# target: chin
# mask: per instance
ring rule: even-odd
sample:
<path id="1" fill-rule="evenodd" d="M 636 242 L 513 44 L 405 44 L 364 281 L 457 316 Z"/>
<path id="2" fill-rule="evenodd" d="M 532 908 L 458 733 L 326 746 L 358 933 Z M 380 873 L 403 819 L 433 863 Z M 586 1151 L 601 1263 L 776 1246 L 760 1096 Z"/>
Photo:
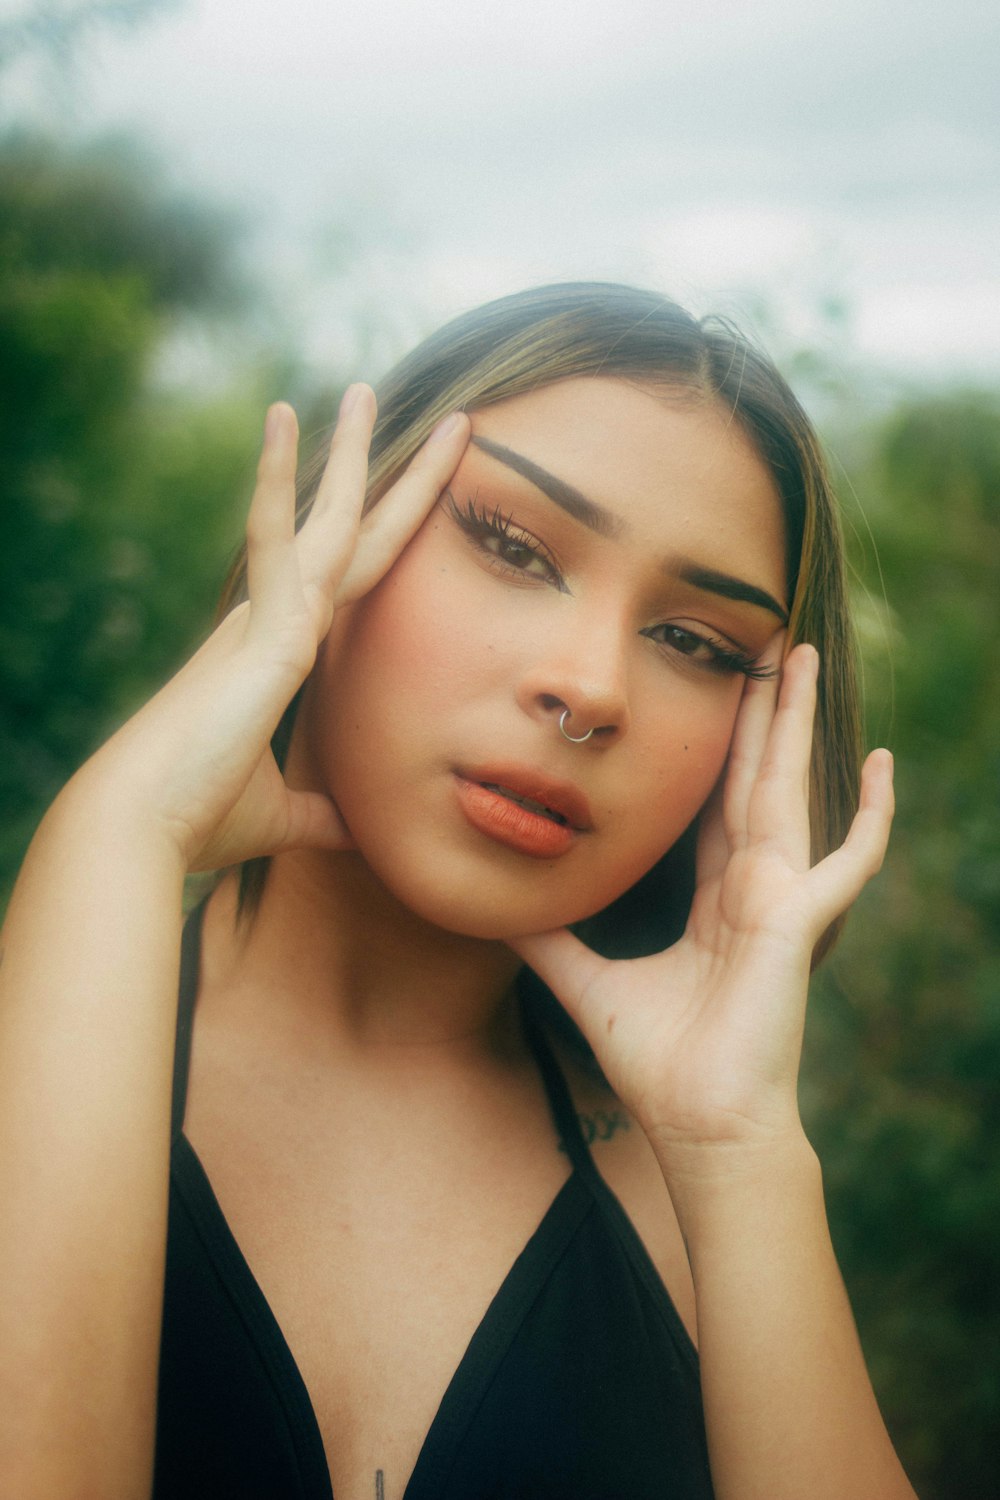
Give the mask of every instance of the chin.
<path id="1" fill-rule="evenodd" d="M 378 877 L 398 902 L 421 920 L 455 935 L 485 941 L 502 941 L 552 930 L 580 922 L 604 910 L 635 882 L 638 874 L 611 888 L 603 881 L 600 893 L 575 890 L 556 868 L 546 867 L 544 873 L 535 866 L 536 879 L 526 880 L 520 871 L 498 878 L 495 871 L 477 880 L 429 880 L 426 863 L 415 880 Z"/>
<path id="2" fill-rule="evenodd" d="M 564 905 L 537 904 L 522 900 L 503 903 L 477 898 L 475 894 L 467 891 L 455 894 L 438 891 L 416 894 L 393 891 L 397 899 L 414 915 L 426 923 L 453 935 L 482 941 L 501 942 L 513 938 L 562 926 L 578 917 L 576 912 L 570 913 Z"/>

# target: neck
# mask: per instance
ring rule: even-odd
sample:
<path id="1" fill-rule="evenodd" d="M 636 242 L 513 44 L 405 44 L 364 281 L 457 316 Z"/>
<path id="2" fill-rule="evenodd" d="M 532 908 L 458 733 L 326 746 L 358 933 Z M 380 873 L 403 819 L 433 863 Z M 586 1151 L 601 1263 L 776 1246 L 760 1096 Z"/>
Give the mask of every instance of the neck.
<path id="1" fill-rule="evenodd" d="M 504 943 L 464 937 L 433 926 L 404 907 L 382 886 L 358 854 L 299 851 L 274 858 L 258 911 L 237 924 L 235 878 L 225 880 L 213 897 L 210 918 L 216 982 L 259 997 L 262 1003 L 278 1003 L 315 1036 L 323 1035 L 360 1047 L 432 1047 L 467 1041 L 507 1049 L 516 1023 L 512 986 L 521 962 Z"/>

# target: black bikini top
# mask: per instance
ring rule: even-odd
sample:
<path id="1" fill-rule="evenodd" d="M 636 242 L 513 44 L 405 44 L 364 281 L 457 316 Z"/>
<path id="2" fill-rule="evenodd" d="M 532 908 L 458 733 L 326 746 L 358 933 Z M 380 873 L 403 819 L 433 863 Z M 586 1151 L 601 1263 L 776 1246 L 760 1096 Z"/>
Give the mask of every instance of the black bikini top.
<path id="1" fill-rule="evenodd" d="M 594 1166 L 566 1085 L 545 1037 L 526 1009 L 526 1030 L 572 1170 L 491 1302 L 447 1387 L 405 1490 L 405 1500 L 712 1500 L 695 1350 L 629 1218 Z M 183 939 L 174 1090 L 174 1120 L 154 1500 L 333 1500 L 326 1455 L 310 1398 L 283 1334 L 223 1215 L 206 1174 L 182 1130 L 199 970 L 201 908 L 188 919 Z"/>

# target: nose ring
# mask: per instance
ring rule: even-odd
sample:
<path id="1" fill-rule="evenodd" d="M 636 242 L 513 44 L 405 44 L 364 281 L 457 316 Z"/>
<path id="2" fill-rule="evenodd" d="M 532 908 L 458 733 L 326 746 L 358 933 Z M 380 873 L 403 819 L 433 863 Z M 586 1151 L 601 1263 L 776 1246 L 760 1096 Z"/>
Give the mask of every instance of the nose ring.
<path id="1" fill-rule="evenodd" d="M 581 744 L 588 740 L 592 735 L 594 731 L 593 726 L 580 736 L 574 736 L 568 732 L 565 726 L 567 718 L 571 717 L 571 711 L 565 707 L 560 717 L 558 727 L 565 739 L 575 744 Z"/>

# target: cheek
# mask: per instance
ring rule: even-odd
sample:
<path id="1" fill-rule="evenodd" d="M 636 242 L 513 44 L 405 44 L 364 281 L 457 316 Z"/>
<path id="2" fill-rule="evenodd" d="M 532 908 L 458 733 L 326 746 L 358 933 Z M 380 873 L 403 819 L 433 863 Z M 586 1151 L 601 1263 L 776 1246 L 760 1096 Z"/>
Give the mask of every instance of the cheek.
<path id="1" fill-rule="evenodd" d="M 408 552 L 379 586 L 355 606 L 343 642 L 343 654 L 351 677 L 363 683 L 365 701 L 384 700 L 389 693 L 419 699 L 426 707 L 465 689 L 476 662 L 482 670 L 481 648 L 478 657 L 473 636 L 475 612 L 469 590 L 446 566 L 428 567 L 415 548 Z"/>
<path id="2" fill-rule="evenodd" d="M 676 697 L 671 712 L 642 725 L 635 737 L 627 812 L 622 824 L 623 889 L 641 877 L 674 844 L 701 811 L 724 771 L 742 691 L 742 681 L 721 685 L 716 693 L 696 691 Z"/>
<path id="3" fill-rule="evenodd" d="M 679 816 L 687 815 L 687 823 L 703 804 L 717 781 L 727 758 L 739 705 L 741 688 L 734 683 L 732 692 L 719 694 L 716 701 L 706 704 L 704 698 L 694 704 L 689 714 L 677 713 L 658 737 L 655 747 L 650 747 L 651 759 L 655 767 L 656 799 L 667 813 L 675 806 Z"/>
<path id="4" fill-rule="evenodd" d="M 356 803 L 355 793 L 375 795 L 373 777 L 395 763 L 402 773 L 432 735 L 441 710 L 468 697 L 472 685 L 482 674 L 484 648 L 471 628 L 477 614 L 467 586 L 435 554 L 433 527 L 429 527 L 409 547 L 383 581 L 365 597 L 338 614 L 309 685 L 308 714 L 312 758 L 336 798 Z"/>

